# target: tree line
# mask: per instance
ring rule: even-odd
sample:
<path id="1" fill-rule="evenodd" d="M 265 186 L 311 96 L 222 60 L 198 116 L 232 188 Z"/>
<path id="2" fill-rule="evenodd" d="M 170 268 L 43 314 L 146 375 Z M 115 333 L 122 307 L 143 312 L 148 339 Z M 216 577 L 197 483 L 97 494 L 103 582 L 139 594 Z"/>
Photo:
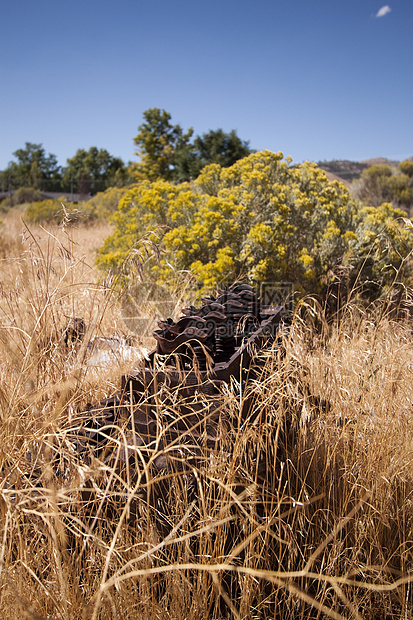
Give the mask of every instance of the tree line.
<path id="1" fill-rule="evenodd" d="M 78 149 L 74 156 L 68 159 L 65 166 L 60 166 L 55 155 L 46 152 L 42 144 L 27 143 L 13 153 L 14 159 L 0 174 L 0 191 L 7 192 L 18 190 L 14 197 L 14 203 L 41 200 L 43 192 L 79 193 L 84 196 L 94 195 L 111 187 L 127 187 L 142 180 L 154 181 L 159 179 L 174 183 L 180 183 L 196 179 L 207 165 L 214 164 L 227 168 L 254 152 L 247 141 L 242 140 L 234 129 L 228 133 L 219 128 L 195 137 L 192 126 L 186 131 L 178 124 L 173 123 L 170 113 L 160 108 L 150 108 L 143 113 L 143 120 L 133 141 L 139 161 L 125 163 L 121 158 L 111 155 L 107 150 L 93 146 L 88 149 Z M 374 165 L 362 171 L 361 176 L 352 183 L 351 192 L 365 204 L 377 207 L 384 202 L 391 202 L 395 207 L 404 209 L 410 214 L 413 209 L 413 162 L 408 160 L 400 163 L 396 169 L 386 165 Z"/>
<path id="2" fill-rule="evenodd" d="M 74 156 L 68 159 L 65 166 L 59 166 L 56 155 L 46 152 L 42 144 L 27 143 L 13 153 L 14 159 L 0 174 L 0 188 L 5 192 L 23 187 L 52 192 L 78 192 L 82 194 L 94 194 L 109 187 L 122 187 L 143 179 L 153 180 L 160 178 L 170 181 L 183 182 L 197 177 L 205 165 L 216 163 L 224 167 L 229 166 L 252 152 L 247 142 L 240 139 L 235 130 L 227 133 L 220 128 L 195 137 L 193 127 L 185 132 L 179 124 L 173 124 L 170 113 L 158 108 L 153 108 L 143 112 L 144 119 L 134 140 L 140 161 L 125 163 L 121 158 L 111 155 L 107 150 L 94 146 L 87 149 L 78 149 Z"/>
<path id="3" fill-rule="evenodd" d="M 56 218 L 62 207 L 59 200 L 41 200 L 41 191 L 55 185 L 55 191 L 94 193 L 110 188 L 80 205 L 78 211 L 90 218 L 111 217 L 115 230 L 101 249 L 98 263 L 101 268 L 118 274 L 129 287 L 136 265 L 128 272 L 128 260 L 137 256 L 143 239 L 159 244 L 163 253 L 159 261 L 148 263 L 148 277 L 167 285 L 178 284 L 181 275 L 190 273 L 200 294 L 240 277 L 253 282 L 291 282 L 301 294 L 314 293 L 336 299 L 354 288 L 370 299 L 389 289 L 394 281 L 412 281 L 412 226 L 406 215 L 413 203 L 413 161 L 404 161 L 395 170 L 385 166 L 373 166 L 365 170 L 351 191 L 337 181 L 331 182 L 315 163 L 293 164 L 290 158 L 268 151 L 256 153 L 234 131 L 212 130 L 200 136 L 173 123 L 169 113 L 157 107 L 145 111 L 134 141 L 139 162 L 126 164 L 103 149 L 81 149 L 60 168 L 54 155 L 45 153 L 43 146 L 29 143 L 14 153 L 16 159 L 0 174 L 5 184 L 13 177 L 19 184 L 22 202 L 32 202 L 26 213 L 33 220 Z M 27 187 L 40 194 L 40 202 L 23 196 Z"/>
<path id="4" fill-rule="evenodd" d="M 17 150 L 13 153 L 15 160 L 10 162 L 7 168 L 0 173 L 2 191 L 6 191 L 24 188 L 54 192 L 64 192 L 75 191 L 86 194 L 92 193 L 113 185 L 123 185 L 127 179 L 127 168 L 122 160 L 109 154 L 108 150 L 92 147 L 88 150 L 79 149 L 73 157 L 68 159 L 66 166 L 62 167 L 58 164 L 56 156 L 50 153 L 48 155 L 42 145 L 26 142 L 25 147 Z"/>

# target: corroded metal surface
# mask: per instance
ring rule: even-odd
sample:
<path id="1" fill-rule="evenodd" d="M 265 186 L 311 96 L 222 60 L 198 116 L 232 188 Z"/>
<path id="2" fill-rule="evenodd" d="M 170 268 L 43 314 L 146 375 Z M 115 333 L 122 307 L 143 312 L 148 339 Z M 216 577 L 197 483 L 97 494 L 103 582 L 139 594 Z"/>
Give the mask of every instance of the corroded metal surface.
<path id="1" fill-rule="evenodd" d="M 286 316 L 283 307 L 272 308 L 271 315 L 262 310 L 259 298 L 251 287 L 244 284 L 220 290 L 217 296 L 203 299 L 200 308 L 191 307 L 182 310 L 182 314 L 176 322 L 171 319 L 159 323 L 159 328 L 154 334 L 157 345 L 140 368 L 136 368 L 123 377 L 120 392 L 90 408 L 83 418 L 83 424 L 75 438 L 78 452 L 84 460 L 96 456 L 115 469 L 120 478 L 127 474 L 129 483 L 135 481 L 147 464 L 155 472 L 190 472 L 211 457 L 215 450 L 222 450 L 225 429 L 232 421 L 226 416 L 230 399 L 228 385 L 232 383 L 242 388 L 253 369 L 253 362 L 259 350 L 274 342 Z M 242 407 L 250 407 L 246 400 Z"/>

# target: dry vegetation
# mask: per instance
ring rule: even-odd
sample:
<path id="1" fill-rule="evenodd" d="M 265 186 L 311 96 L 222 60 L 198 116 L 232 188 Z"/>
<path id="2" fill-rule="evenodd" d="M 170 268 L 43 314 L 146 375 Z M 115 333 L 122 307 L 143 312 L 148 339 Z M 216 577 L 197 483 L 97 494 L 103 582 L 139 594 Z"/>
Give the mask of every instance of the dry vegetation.
<path id="1" fill-rule="evenodd" d="M 113 439 L 113 458 L 80 458 L 73 440 L 88 402 L 94 403 L 116 391 L 126 362 L 114 360 L 110 371 L 88 367 L 88 341 L 94 336 L 126 335 L 116 297 L 109 282 L 99 282 L 93 267 L 93 252 L 107 233 L 99 227 L 46 231 L 26 228 L 10 213 L 0 231 L 0 469 L 0 617 L 9 619 L 197 618 L 277 618 L 412 619 L 413 516 L 412 333 L 409 321 L 393 321 L 385 314 L 364 313 L 352 305 L 338 324 L 327 326 L 309 306 L 297 315 L 282 345 L 262 354 L 260 376 L 243 391 L 235 383 L 223 396 L 216 449 L 166 471 L 155 467 L 155 458 L 170 448 L 161 449 L 163 405 L 159 400 L 159 440 L 148 463 L 136 450 L 133 470 L 120 466 L 124 433 L 123 421 Z M 87 324 L 86 340 L 78 347 L 67 346 L 62 335 L 68 318 L 82 316 Z M 173 402 L 168 404 L 168 415 L 177 411 Z"/>

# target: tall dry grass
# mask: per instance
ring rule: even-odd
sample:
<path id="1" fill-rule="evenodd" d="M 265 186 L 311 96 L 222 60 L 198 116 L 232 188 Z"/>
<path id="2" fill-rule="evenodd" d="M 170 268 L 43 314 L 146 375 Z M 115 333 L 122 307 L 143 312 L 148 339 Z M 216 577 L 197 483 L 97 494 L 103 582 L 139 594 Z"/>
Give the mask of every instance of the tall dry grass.
<path id="1" fill-rule="evenodd" d="M 129 439 L 127 409 L 111 429 L 109 453 L 79 454 L 79 429 L 88 403 L 95 403 L 118 389 L 124 361 L 101 371 L 89 368 L 87 343 L 93 335 L 122 335 L 125 331 L 115 293 L 107 283 L 101 283 L 68 229 L 51 235 L 24 229 L 23 237 L 2 235 L 0 318 L 0 460 L 1 466 L 0 617 L 12 620 L 23 618 L 105 619 L 110 618 L 335 618 L 412 619 L 413 483 L 412 377 L 413 360 L 411 324 L 350 306 L 340 323 L 321 330 L 298 312 L 282 343 L 262 353 L 246 387 L 232 383 L 212 409 L 216 423 L 204 432 L 216 437 L 215 447 L 199 445 L 194 452 L 189 434 L 185 445 L 175 441 L 163 444 L 171 419 L 184 415 L 177 399 L 156 397 L 157 439 L 145 452 Z M 82 316 L 87 324 L 86 340 L 79 346 L 67 346 L 61 336 L 68 318 Z M 211 413 L 211 403 L 204 402 L 205 411 Z M 159 466 L 162 457 L 169 468 Z"/>

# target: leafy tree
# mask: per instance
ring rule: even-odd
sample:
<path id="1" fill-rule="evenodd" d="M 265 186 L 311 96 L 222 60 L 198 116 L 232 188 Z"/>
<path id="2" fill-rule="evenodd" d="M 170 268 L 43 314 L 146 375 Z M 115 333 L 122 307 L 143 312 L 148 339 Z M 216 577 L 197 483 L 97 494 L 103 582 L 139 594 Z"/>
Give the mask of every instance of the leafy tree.
<path id="1" fill-rule="evenodd" d="M 192 127 L 185 134 L 180 125 L 171 125 L 171 115 L 164 110 L 154 108 L 146 110 L 143 115 L 145 120 L 139 127 L 139 133 L 134 139 L 137 149 L 136 153 L 140 158 L 140 162 L 131 166 L 131 174 L 138 180 L 144 179 L 155 180 L 159 178 L 173 180 L 173 172 L 177 157 L 181 159 L 181 165 L 184 166 L 183 161 L 185 155 L 189 164 L 190 155 L 188 149 L 190 139 L 193 133 Z"/>
<path id="2" fill-rule="evenodd" d="M 163 243 L 166 255 L 154 269 L 158 278 L 166 283 L 179 270 L 191 270 L 202 292 L 241 275 L 253 282 L 291 282 L 303 292 L 323 294 L 341 273 L 347 274 L 347 283 L 355 282 L 357 273 L 360 284 L 373 279 L 382 286 L 391 280 L 393 269 L 401 265 L 409 244 L 411 232 L 403 230 L 399 223 L 402 212 L 389 205 L 367 211 L 339 182 L 329 182 L 324 172 L 311 162 L 294 167 L 279 153 L 264 151 L 249 156 L 226 168 L 213 164 L 206 167 L 194 182 L 175 185 L 163 180 L 141 183 L 126 193 L 113 217 L 115 230 L 102 247 L 99 261 L 101 267 L 118 271 L 126 257 L 144 235 L 160 226 L 164 232 Z M 380 246 L 382 253 L 362 274 L 358 271 L 365 264 L 377 236 L 388 241 Z"/>
<path id="3" fill-rule="evenodd" d="M 172 178 L 176 181 L 180 182 L 196 178 L 205 166 L 214 163 L 218 164 L 223 167 L 228 167 L 234 164 L 239 160 L 247 156 L 252 152 L 249 147 L 249 143 L 242 141 L 234 129 L 230 133 L 226 133 L 221 129 L 216 130 L 211 130 L 201 136 L 197 136 L 191 144 L 177 152 L 174 161 L 174 167 L 172 173 Z"/>
<path id="4" fill-rule="evenodd" d="M 241 159 L 247 156 L 251 153 L 248 142 L 242 141 L 238 136 L 234 129 L 230 133 L 226 133 L 221 129 L 209 131 L 201 136 L 197 136 L 194 141 L 194 145 L 201 169 L 206 165 L 213 163 L 218 164 L 223 167 L 231 166 Z"/>
<path id="5" fill-rule="evenodd" d="M 126 166 L 121 159 L 113 156 L 105 149 L 99 149 L 94 146 L 87 151 L 84 149 L 78 149 L 75 155 L 67 160 L 67 165 L 63 170 L 66 188 L 72 180 L 74 180 L 81 194 L 95 193 L 96 191 L 101 190 L 114 185 L 123 185 L 127 176 Z"/>
<path id="6" fill-rule="evenodd" d="M 57 162 L 56 156 L 50 153 L 47 155 L 42 145 L 26 142 L 24 148 L 16 150 L 13 154 L 17 161 L 12 161 L 9 165 L 2 173 L 2 186 L 6 191 L 10 181 L 12 189 L 19 187 L 30 187 L 38 189 L 45 189 L 51 191 L 60 185 L 61 181 L 61 169 Z"/>
<path id="7" fill-rule="evenodd" d="M 162 179 L 170 181 L 181 182 L 196 178 L 205 166 L 212 163 L 216 163 L 224 167 L 231 166 L 238 160 L 250 154 L 248 143 L 241 140 L 233 129 L 228 135 L 222 129 L 212 130 L 207 133 L 197 137 L 191 142 L 193 131 L 191 127 L 185 134 L 180 125 L 172 125 L 171 120 L 171 115 L 164 110 L 153 108 L 144 112 L 145 122 L 139 126 L 139 132 L 134 141 L 138 148 L 137 153 L 141 160 L 139 163 L 132 165 L 131 171 L 136 180 L 147 179 L 151 180 Z"/>

